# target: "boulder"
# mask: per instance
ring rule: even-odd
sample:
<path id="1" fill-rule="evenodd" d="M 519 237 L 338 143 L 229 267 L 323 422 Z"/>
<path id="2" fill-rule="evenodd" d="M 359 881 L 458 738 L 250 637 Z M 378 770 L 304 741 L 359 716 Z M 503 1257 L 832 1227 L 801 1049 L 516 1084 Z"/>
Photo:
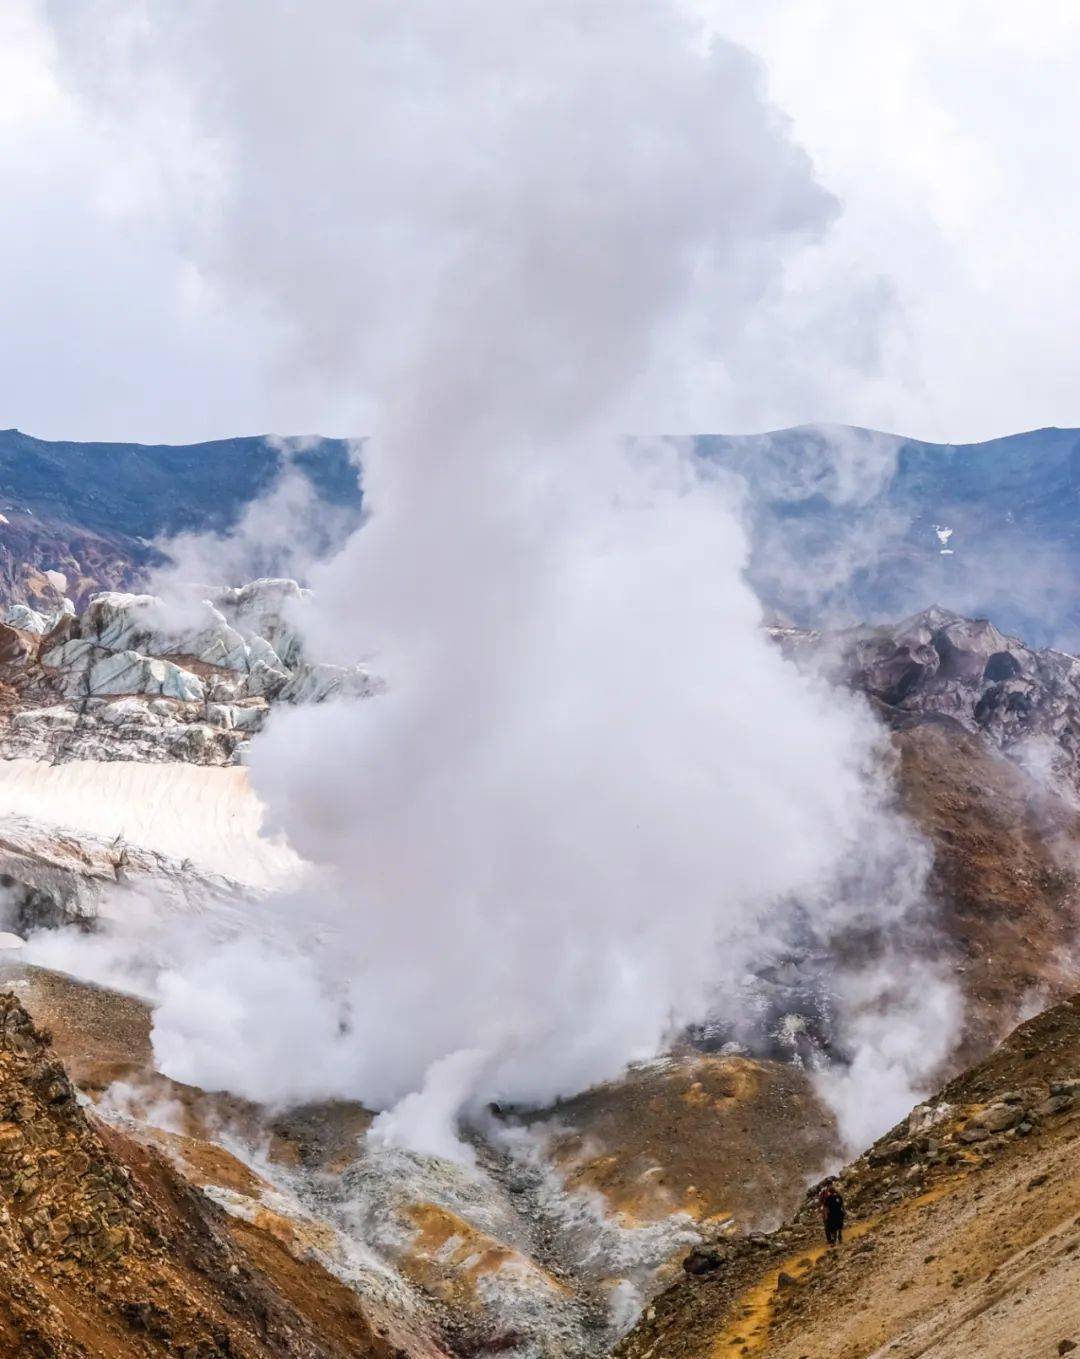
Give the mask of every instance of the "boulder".
<path id="1" fill-rule="evenodd" d="M 158 725 L 160 721 L 159 717 L 150 711 L 149 706 L 137 698 L 133 696 L 115 700 L 104 705 L 96 713 L 97 719 L 111 725 L 123 725 L 129 723 L 148 725 Z"/>
<path id="2" fill-rule="evenodd" d="M 715 1272 L 724 1264 L 724 1256 L 716 1250 L 702 1247 L 696 1247 L 683 1259 L 682 1268 L 687 1274 L 698 1277 Z"/>
<path id="3" fill-rule="evenodd" d="M 222 613 L 208 599 L 199 603 L 195 618 L 188 628 L 173 628 L 161 638 L 161 650 L 154 654 L 190 656 L 221 669 L 243 673 L 250 667 L 250 649 L 243 636 L 230 625 Z"/>
<path id="4" fill-rule="evenodd" d="M 108 654 L 87 640 L 82 638 L 72 638 L 52 647 L 41 656 L 43 666 L 57 670 L 64 696 L 71 700 L 87 695 L 87 679 L 92 662 Z"/>
<path id="5" fill-rule="evenodd" d="M 244 682 L 244 691 L 248 696 L 272 699 L 277 698 L 288 683 L 289 675 L 283 670 L 275 668 L 260 660 L 255 662 Z"/>
<path id="6" fill-rule="evenodd" d="M 231 707 L 233 729 L 247 733 L 253 733 L 262 728 L 270 709 L 265 705 L 244 705 Z"/>
<path id="7" fill-rule="evenodd" d="M 52 649 L 60 646 L 67 641 L 80 637 L 81 633 L 80 621 L 74 613 L 62 612 L 57 616 L 56 620 L 46 636 L 42 640 L 42 649 Z"/>
<path id="8" fill-rule="evenodd" d="M 1070 1109 L 1073 1103 L 1073 1096 L 1065 1093 L 1052 1095 L 1036 1107 L 1035 1113 L 1041 1117 L 1052 1116 Z"/>
<path id="9" fill-rule="evenodd" d="M 156 695 L 190 701 L 204 701 L 204 686 L 197 676 L 168 661 L 149 657 L 130 650 L 97 657 L 91 663 L 87 677 L 87 692 L 94 695 L 139 694 Z"/>
<path id="10" fill-rule="evenodd" d="M 234 703 L 240 695 L 241 685 L 240 681 L 219 678 L 208 681 L 206 692 L 208 702 L 228 704 Z"/>
<path id="11" fill-rule="evenodd" d="M 853 659 L 855 667 L 854 684 L 887 704 L 894 705 L 901 703 L 912 691 L 935 675 L 939 665 L 939 655 L 930 643 L 895 642 L 891 637 L 879 637 L 859 647 Z"/>
<path id="12" fill-rule="evenodd" d="M 869 1165 L 875 1167 L 904 1162 L 912 1160 L 916 1154 L 916 1149 L 910 1141 L 899 1139 L 873 1148 L 867 1154 L 867 1161 Z"/>
<path id="13" fill-rule="evenodd" d="M 61 670 L 88 669 L 93 657 L 99 650 L 91 641 L 81 638 L 72 638 L 53 646 L 41 656 L 44 666 Z"/>
<path id="14" fill-rule="evenodd" d="M 911 1134 L 923 1133 L 952 1115 L 953 1107 L 944 1100 L 936 1104 L 928 1103 L 919 1104 L 909 1115 L 907 1122 L 908 1129 Z"/>
<path id="15" fill-rule="evenodd" d="M 982 1137 L 1009 1130 L 1024 1121 L 1025 1113 L 1023 1108 L 1015 1104 L 995 1103 L 990 1105 L 969 1121 L 964 1130 L 964 1135 L 978 1131 Z"/>
<path id="16" fill-rule="evenodd" d="M 265 638 L 253 636 L 249 638 L 248 651 L 248 664 L 246 668 L 250 669 L 260 662 L 273 669 L 284 671 L 287 667 L 274 648 Z"/>
<path id="17" fill-rule="evenodd" d="M 227 621 L 222 613 L 208 599 L 185 604 L 179 612 L 171 610 L 156 596 L 106 592 L 92 597 L 84 619 L 83 633 L 108 651 L 134 650 L 153 657 L 189 656 L 223 669 L 245 672 L 249 666 L 249 649 L 245 640 Z"/>
<path id="18" fill-rule="evenodd" d="M 330 697 L 359 698 L 371 696 L 377 690 L 368 672 L 359 667 L 343 667 L 326 664 L 313 664 L 303 663 L 292 675 L 278 696 L 281 700 L 295 704 L 320 703 Z"/>
<path id="19" fill-rule="evenodd" d="M 274 649 L 280 662 L 287 666 L 296 665 L 300 655 L 300 639 L 291 620 L 292 611 L 310 596 L 310 591 L 303 589 L 294 580 L 265 578 L 251 582 L 242 587 L 220 591 L 214 601 L 232 624 L 249 642 L 254 638 L 262 639 Z"/>
<path id="20" fill-rule="evenodd" d="M 11 626 L 0 622 L 0 663 L 7 667 L 23 665 L 29 660 L 35 648 L 23 633 Z"/>
<path id="21" fill-rule="evenodd" d="M 10 627 L 37 635 L 45 635 L 51 628 L 52 618 L 31 608 L 25 604 L 17 603 L 8 606 L 4 615 L 3 622 Z"/>
<path id="22" fill-rule="evenodd" d="M 153 651 L 156 631 L 155 615 L 161 603 L 157 596 L 116 592 L 103 592 L 92 596 L 82 621 L 83 635 L 107 650 L 114 652 L 128 650 Z"/>
<path id="23" fill-rule="evenodd" d="M 988 621 L 956 618 L 934 633 L 933 644 L 940 657 L 940 676 L 944 679 L 953 679 L 972 684 L 979 684 L 984 678 L 988 665 L 1003 671 L 1002 677 L 1020 674 L 1020 663 L 1014 658 L 1010 660 L 1009 641 Z M 991 666 L 991 658 L 995 658 L 995 664 Z"/>
<path id="24" fill-rule="evenodd" d="M 45 708 L 27 710 L 16 713 L 11 721 L 16 727 L 23 728 L 40 725 L 49 728 L 73 729 L 77 721 L 77 713 L 70 708 L 62 705 L 53 705 Z"/>

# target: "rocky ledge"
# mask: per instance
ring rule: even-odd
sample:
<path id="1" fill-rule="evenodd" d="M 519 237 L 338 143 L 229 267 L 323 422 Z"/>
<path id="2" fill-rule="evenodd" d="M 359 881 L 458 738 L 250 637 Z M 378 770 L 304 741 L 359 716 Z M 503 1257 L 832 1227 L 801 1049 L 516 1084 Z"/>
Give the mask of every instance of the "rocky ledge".
<path id="1" fill-rule="evenodd" d="M 0 625 L 0 758 L 25 758 L 61 762 L 74 759 L 168 761 L 224 766 L 238 761 L 245 741 L 262 726 L 273 703 L 319 703 L 331 697 L 367 697 L 378 687 L 365 670 L 314 663 L 306 659 L 295 622 L 309 595 L 293 581 L 265 579 L 238 588 L 201 589 L 180 604 L 150 595 L 109 592 L 93 595 L 81 616 L 67 599 L 54 614 L 43 614 L 22 603 L 9 606 Z"/>
<path id="2" fill-rule="evenodd" d="M 777 628 L 769 630 L 787 654 L 800 663 L 821 671 L 828 679 L 866 694 L 886 721 L 895 728 L 923 720 L 948 719 L 984 739 L 1035 773 L 1050 776 L 1058 792 L 1067 793 L 1073 802 L 1080 794 L 1080 658 L 1049 648 L 1037 650 L 1001 632 L 989 621 L 967 619 L 935 605 L 897 624 L 830 631 Z"/>

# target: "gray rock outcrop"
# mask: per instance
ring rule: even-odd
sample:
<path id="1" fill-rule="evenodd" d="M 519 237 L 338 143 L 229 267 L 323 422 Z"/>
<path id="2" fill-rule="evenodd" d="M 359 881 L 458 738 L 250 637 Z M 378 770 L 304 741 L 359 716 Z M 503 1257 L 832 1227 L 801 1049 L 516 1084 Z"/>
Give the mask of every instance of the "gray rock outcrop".
<path id="1" fill-rule="evenodd" d="M 378 686 L 364 669 L 319 665 L 304 657 L 294 611 L 303 608 L 309 593 L 289 580 L 259 580 L 238 588 L 202 587 L 193 597 L 166 605 L 157 596 L 110 591 L 93 596 L 81 617 L 64 610 L 50 617 L 22 605 L 10 605 L 0 629 L 0 679 L 19 699 L 0 719 L 0 758 L 180 761 L 223 766 L 240 760 L 245 742 L 263 726 L 272 705 L 360 699 L 375 693 Z"/>

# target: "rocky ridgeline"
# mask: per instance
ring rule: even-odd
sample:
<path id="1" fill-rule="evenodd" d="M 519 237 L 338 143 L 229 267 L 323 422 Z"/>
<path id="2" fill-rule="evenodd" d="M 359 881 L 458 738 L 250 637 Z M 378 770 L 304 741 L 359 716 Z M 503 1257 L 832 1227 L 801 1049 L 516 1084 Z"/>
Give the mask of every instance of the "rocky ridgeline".
<path id="1" fill-rule="evenodd" d="M 969 620 L 936 606 L 894 625 L 857 627 L 833 632 L 783 628 L 770 630 L 785 652 L 798 661 L 821 670 L 827 678 L 867 694 L 892 725 L 928 718 L 947 718 L 982 736 L 1029 768 L 1055 776 L 1059 787 L 1080 795 L 1080 659 L 1055 649 L 1034 650 L 983 620 Z"/>
<path id="2" fill-rule="evenodd" d="M 309 593 L 290 580 L 259 580 L 238 588 L 216 588 L 169 606 L 155 596 L 106 592 L 94 596 L 80 616 L 66 599 L 61 610 L 48 616 L 19 603 L 7 607 L 0 633 L 0 757 L 62 761 L 71 759 L 173 761 L 222 766 L 236 762 L 246 740 L 261 728 L 272 704 L 320 702 L 332 696 L 366 697 L 377 687 L 364 670 L 308 662 L 291 617 L 303 608 Z"/>

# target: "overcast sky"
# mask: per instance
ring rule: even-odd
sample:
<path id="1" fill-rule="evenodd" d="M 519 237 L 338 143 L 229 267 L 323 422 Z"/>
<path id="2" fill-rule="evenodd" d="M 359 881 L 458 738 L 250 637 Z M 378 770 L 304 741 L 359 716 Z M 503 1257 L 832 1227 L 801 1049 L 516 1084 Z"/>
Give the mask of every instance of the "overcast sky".
<path id="1" fill-rule="evenodd" d="M 1080 119 L 1080 7 L 1071 0 L 907 0 L 901 7 L 855 0 L 696 0 L 698 14 L 714 33 L 744 44 L 759 57 L 765 92 L 790 120 L 790 135 L 810 156 L 818 182 L 840 205 L 823 236 L 792 249 L 738 338 L 726 337 L 709 368 L 687 373 L 655 411 L 654 427 L 732 432 L 831 419 L 957 443 L 1044 425 L 1079 425 L 1080 199 L 1075 141 Z M 365 433 L 369 414 L 362 386 L 333 366 L 289 362 L 289 324 L 269 289 L 231 287 L 209 264 L 231 164 L 201 104 L 212 102 L 191 47 L 169 67 L 132 64 L 131 56 L 162 10 L 149 2 L 0 0 L 0 162 L 6 199 L 0 231 L 0 423 L 49 438 L 185 441 L 254 432 Z M 279 79 L 259 92 L 287 126 L 291 92 L 286 53 L 278 53 Z M 330 177 L 317 209 L 333 220 L 339 182 Z M 284 173 L 279 188 L 283 208 L 298 189 Z M 304 6 L 315 24 L 323 0 Z M 253 9 L 272 23 L 273 4 Z M 348 141 L 347 125 L 326 132 Z"/>

